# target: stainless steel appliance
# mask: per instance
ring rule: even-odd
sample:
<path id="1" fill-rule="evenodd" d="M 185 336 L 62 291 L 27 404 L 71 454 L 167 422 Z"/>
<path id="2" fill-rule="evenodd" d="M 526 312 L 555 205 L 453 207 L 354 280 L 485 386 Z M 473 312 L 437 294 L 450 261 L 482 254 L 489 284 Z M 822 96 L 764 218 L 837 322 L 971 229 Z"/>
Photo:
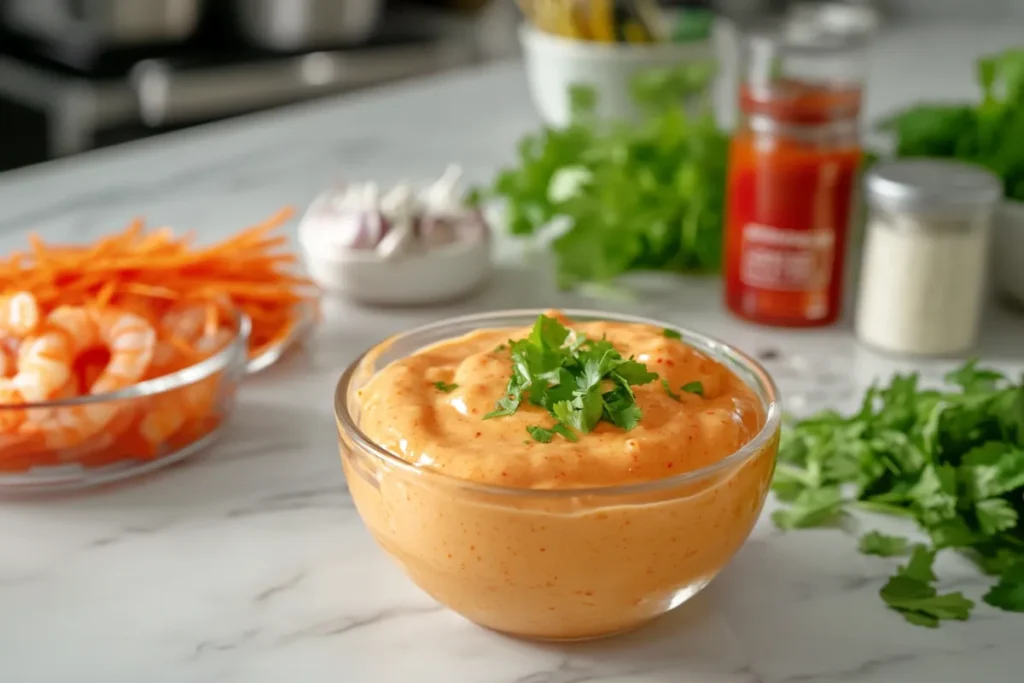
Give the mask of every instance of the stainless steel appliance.
<path id="1" fill-rule="evenodd" d="M 53 45 L 100 47 L 122 46 L 174 42 L 188 38 L 196 30 L 202 7 L 202 0 L 6 0 L 0 4 L 3 23 L 14 30 Z"/>
<path id="2" fill-rule="evenodd" d="M 252 43 L 273 50 L 293 50 L 313 48 L 325 45 L 349 45 L 366 41 L 377 26 L 384 6 L 383 0 L 227 0 L 232 3 L 236 22 L 243 35 Z"/>
<path id="3" fill-rule="evenodd" d="M 294 0 L 279 3 L 242 0 L 209 0 L 197 23 L 180 18 L 170 22 L 133 23 L 120 13 L 122 6 L 134 3 L 168 11 L 170 0 L 85 0 L 75 13 L 88 25 L 89 48 L 77 49 L 40 15 L 27 22 L 26 5 L 38 2 L 50 4 L 52 0 L 0 0 L 0 121 L 4 123 L 0 148 L 0 171 L 249 112 L 418 75 L 433 73 L 478 61 L 482 41 L 472 28 L 473 22 L 431 22 L 422 17 L 384 23 L 378 29 L 379 0 L 330 0 L 323 3 Z M 281 23 L 262 12 L 284 12 L 284 4 L 296 8 L 305 3 L 307 11 L 322 12 L 305 18 L 318 28 L 298 31 L 299 21 Z M 330 15 L 325 7 L 363 7 Z M 22 18 L 4 25 L 3 20 L 15 16 Z"/>

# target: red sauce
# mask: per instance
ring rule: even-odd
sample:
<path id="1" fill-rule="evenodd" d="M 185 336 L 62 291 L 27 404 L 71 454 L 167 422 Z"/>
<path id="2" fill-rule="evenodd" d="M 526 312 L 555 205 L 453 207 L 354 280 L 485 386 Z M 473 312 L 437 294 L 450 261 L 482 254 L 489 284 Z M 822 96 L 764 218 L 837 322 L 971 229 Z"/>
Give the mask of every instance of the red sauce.
<path id="1" fill-rule="evenodd" d="M 726 304 L 736 315 L 759 323 L 782 326 L 820 326 L 834 323 L 840 315 L 843 272 L 853 193 L 861 154 L 854 126 L 846 136 L 824 133 L 836 121 L 855 121 L 860 105 L 859 90 L 835 90 L 787 82 L 765 94 L 744 88 L 739 101 L 744 114 L 762 116 L 783 130 L 754 132 L 748 124 L 739 128 L 731 143 L 727 203 L 725 262 L 726 280 Z"/>

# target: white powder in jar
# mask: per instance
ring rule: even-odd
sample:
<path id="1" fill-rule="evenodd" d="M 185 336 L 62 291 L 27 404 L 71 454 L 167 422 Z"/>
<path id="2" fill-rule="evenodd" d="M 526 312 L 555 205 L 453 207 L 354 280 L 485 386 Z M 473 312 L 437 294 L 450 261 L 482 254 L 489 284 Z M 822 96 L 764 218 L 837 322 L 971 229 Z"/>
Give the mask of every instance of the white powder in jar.
<path id="1" fill-rule="evenodd" d="M 876 213 L 868 225 L 856 318 L 856 333 L 867 345 L 902 354 L 943 355 L 964 352 L 975 344 L 979 327 L 985 289 L 989 230 L 987 216 L 981 216 L 955 221 Z"/>
<path id="2" fill-rule="evenodd" d="M 855 321 L 857 334 L 865 344 L 882 350 L 909 355 L 955 355 L 969 350 L 977 341 L 987 281 L 987 262 L 993 213 L 1003 190 L 997 176 L 978 166 L 947 160 L 919 158 L 880 162 L 869 170 L 864 181 L 870 215 L 860 278 L 859 298 Z"/>

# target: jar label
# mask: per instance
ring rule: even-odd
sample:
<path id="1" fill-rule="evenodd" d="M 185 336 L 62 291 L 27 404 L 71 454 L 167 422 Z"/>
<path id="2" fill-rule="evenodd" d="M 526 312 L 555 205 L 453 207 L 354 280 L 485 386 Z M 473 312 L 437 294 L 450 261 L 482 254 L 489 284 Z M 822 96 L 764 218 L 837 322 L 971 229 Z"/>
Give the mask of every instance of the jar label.
<path id="1" fill-rule="evenodd" d="M 832 268 L 835 245 L 835 232 L 826 228 L 807 231 L 789 230 L 761 224 L 752 223 L 743 226 L 738 279 L 747 288 L 777 292 L 803 293 L 803 315 L 810 320 L 823 318 L 828 312 L 827 291 L 832 281 Z M 748 297 L 749 305 L 760 306 Z"/>

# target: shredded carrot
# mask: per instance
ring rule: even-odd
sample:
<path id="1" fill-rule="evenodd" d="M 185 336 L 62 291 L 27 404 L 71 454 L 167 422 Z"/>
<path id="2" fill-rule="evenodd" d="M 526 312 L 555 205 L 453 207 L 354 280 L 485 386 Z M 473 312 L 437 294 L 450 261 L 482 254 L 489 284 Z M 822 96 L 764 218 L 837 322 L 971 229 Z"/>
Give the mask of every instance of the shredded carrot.
<path id="1" fill-rule="evenodd" d="M 44 312 L 62 304 L 120 306 L 138 311 L 149 306 L 154 318 L 177 303 L 199 299 L 208 300 L 204 329 L 209 334 L 220 322 L 220 308 L 212 303 L 227 297 L 235 308 L 249 316 L 253 324 L 249 353 L 254 356 L 293 333 L 301 303 L 314 301 L 318 292 L 312 282 L 294 272 L 295 255 L 286 251 L 287 237 L 273 233 L 294 215 L 287 207 L 260 223 L 211 246 L 193 247 L 191 235 L 176 236 L 168 226 L 147 231 L 142 220 L 133 221 L 122 232 L 102 238 L 91 245 L 52 245 L 36 234 L 29 236 L 29 251 L 15 253 L 0 262 L 0 294 L 22 291 L 33 293 Z"/>

